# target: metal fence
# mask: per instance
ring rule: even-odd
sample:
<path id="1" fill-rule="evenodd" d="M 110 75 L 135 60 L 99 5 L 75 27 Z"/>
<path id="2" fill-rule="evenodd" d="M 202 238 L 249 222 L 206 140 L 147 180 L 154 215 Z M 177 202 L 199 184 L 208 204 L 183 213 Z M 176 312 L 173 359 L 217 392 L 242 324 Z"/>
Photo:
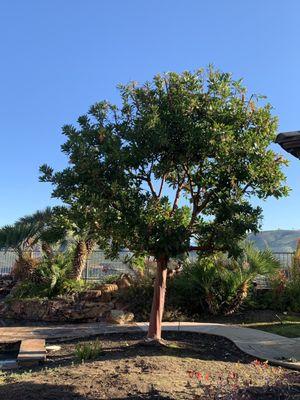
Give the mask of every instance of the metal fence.
<path id="1" fill-rule="evenodd" d="M 131 271 L 127 264 L 125 263 L 125 259 L 130 253 L 126 251 L 120 252 L 119 257 L 114 260 L 107 259 L 104 254 L 104 252 L 99 250 L 100 251 L 94 251 L 88 261 L 82 277 L 86 280 L 100 280 L 107 276 L 123 273 L 130 273 Z M 10 274 L 17 257 L 16 253 L 12 251 L 0 251 L 0 276 Z M 282 265 L 282 269 L 286 271 L 288 277 L 293 262 L 294 252 L 274 252 L 274 254 L 278 259 Z M 38 252 L 34 252 L 33 257 L 40 257 L 42 253 Z"/>
<path id="2" fill-rule="evenodd" d="M 278 259 L 287 278 L 291 278 L 291 269 L 293 265 L 293 261 L 295 253 L 293 252 L 273 252 L 274 256 Z"/>
<path id="3" fill-rule="evenodd" d="M 130 253 L 126 251 L 120 252 L 118 259 L 111 260 L 106 258 L 103 251 L 94 251 L 90 258 L 88 259 L 86 267 L 83 272 L 82 277 L 86 280 L 100 280 L 107 276 L 123 273 L 129 273 L 131 272 L 128 266 L 125 262 L 125 259 Z M 7 275 L 11 273 L 12 269 L 17 258 L 17 254 L 13 251 L 9 250 L 7 251 L 0 251 L 0 276 Z M 35 258 L 41 257 L 41 252 L 36 251 L 31 254 Z"/>
<path id="4" fill-rule="evenodd" d="M 15 252 L 9 251 L 6 252 L 0 251 L 0 276 L 2 275 L 6 275 L 10 274 L 11 271 L 16 259 L 16 255 Z"/>
<path id="5" fill-rule="evenodd" d="M 86 280 L 101 280 L 108 276 L 114 275 L 118 275 L 121 273 L 130 273 L 132 272 L 128 266 L 125 262 L 126 257 L 131 254 L 127 251 L 120 252 L 118 258 L 113 260 L 106 258 L 104 252 L 99 250 L 100 251 L 94 251 L 90 258 L 88 259 L 86 267 L 82 274 L 82 278 Z"/>

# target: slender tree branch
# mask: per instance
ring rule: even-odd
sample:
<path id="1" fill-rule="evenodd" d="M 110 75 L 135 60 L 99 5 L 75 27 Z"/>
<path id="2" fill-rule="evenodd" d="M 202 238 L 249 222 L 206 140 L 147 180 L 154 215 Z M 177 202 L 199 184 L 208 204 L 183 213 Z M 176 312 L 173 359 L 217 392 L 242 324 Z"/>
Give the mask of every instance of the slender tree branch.
<path id="1" fill-rule="evenodd" d="M 186 178 L 186 174 L 184 174 L 182 179 L 180 181 L 179 173 L 178 175 L 178 185 L 175 196 L 172 208 L 171 215 L 173 214 L 178 207 L 178 203 L 180 198 L 181 192 L 183 188 L 185 179 Z"/>
<path id="2" fill-rule="evenodd" d="M 155 190 L 152 182 L 150 176 L 148 176 L 146 180 L 146 182 L 147 182 L 151 192 L 153 196 L 153 197 L 158 198 L 158 196 Z"/>
<path id="3" fill-rule="evenodd" d="M 161 198 L 162 192 L 166 177 L 166 174 L 164 174 L 161 180 L 161 182 L 158 194 L 158 198 Z"/>
<path id="4" fill-rule="evenodd" d="M 188 250 L 189 251 L 210 251 L 215 249 L 211 246 L 190 246 Z"/>

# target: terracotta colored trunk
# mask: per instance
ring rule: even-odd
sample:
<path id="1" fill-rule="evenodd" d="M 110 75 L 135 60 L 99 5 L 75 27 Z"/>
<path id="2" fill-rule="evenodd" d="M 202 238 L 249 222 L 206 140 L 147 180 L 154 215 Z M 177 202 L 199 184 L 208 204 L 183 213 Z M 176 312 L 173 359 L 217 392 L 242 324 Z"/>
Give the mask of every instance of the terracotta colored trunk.
<path id="1" fill-rule="evenodd" d="M 154 291 L 149 327 L 147 337 L 151 339 L 157 340 L 161 340 L 161 326 L 164 309 L 165 297 L 166 288 L 167 272 L 167 266 L 168 262 L 167 258 L 161 258 L 157 260 L 157 269 L 155 282 L 154 287 Z"/>

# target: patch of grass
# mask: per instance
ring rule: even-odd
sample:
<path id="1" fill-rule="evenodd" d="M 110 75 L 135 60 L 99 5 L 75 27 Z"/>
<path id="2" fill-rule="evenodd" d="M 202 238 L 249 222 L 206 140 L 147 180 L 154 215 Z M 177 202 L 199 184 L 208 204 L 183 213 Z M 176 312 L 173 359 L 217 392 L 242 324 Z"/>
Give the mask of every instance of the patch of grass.
<path id="1" fill-rule="evenodd" d="M 80 361 L 94 360 L 95 359 L 104 354 L 104 352 L 101 344 L 99 340 L 94 340 L 96 341 L 85 343 L 80 343 L 76 345 L 75 350 L 75 357 Z"/>
<path id="2" fill-rule="evenodd" d="M 271 322 L 266 324 L 262 323 L 254 324 L 249 324 L 247 327 L 261 330 L 276 334 L 287 337 L 292 338 L 300 337 L 300 322 L 297 323 L 293 322 L 285 322 L 283 323 Z"/>
<path id="3" fill-rule="evenodd" d="M 261 330 L 272 333 L 287 337 L 292 338 L 300 337 L 300 316 L 294 315 L 274 314 L 273 321 L 264 320 L 260 320 L 259 322 L 255 321 L 243 324 L 242 326 L 255 329 Z"/>

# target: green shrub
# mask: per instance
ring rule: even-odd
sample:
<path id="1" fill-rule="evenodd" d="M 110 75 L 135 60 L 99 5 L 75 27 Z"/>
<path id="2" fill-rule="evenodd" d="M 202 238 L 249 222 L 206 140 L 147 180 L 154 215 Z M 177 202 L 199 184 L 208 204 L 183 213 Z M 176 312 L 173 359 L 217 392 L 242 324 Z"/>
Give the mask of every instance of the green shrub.
<path id="1" fill-rule="evenodd" d="M 119 300 L 127 306 L 128 310 L 134 313 L 136 319 L 142 321 L 148 320 L 150 314 L 153 294 L 153 279 L 147 275 L 141 276 L 134 282 L 134 284 L 125 290 L 119 293 Z"/>
<path id="2" fill-rule="evenodd" d="M 75 357 L 80 361 L 94 360 L 95 359 L 104 354 L 104 352 L 101 344 L 99 340 L 97 338 L 95 341 L 87 343 L 80 343 L 76 345 L 75 350 Z"/>
<path id="3" fill-rule="evenodd" d="M 67 295 L 79 292 L 85 289 L 87 285 L 83 280 L 73 280 L 68 278 L 69 272 L 72 267 L 72 254 L 68 253 L 60 253 L 51 259 L 47 258 L 42 259 L 41 261 L 30 278 L 18 283 L 12 292 L 10 298 L 17 298 L 21 299 L 30 298 L 53 298 L 60 295 Z"/>
<path id="4" fill-rule="evenodd" d="M 193 263 L 184 265 L 182 273 L 176 276 L 170 281 L 169 288 L 169 294 L 168 307 L 181 310 L 185 314 L 192 316 L 197 316 L 205 314 L 212 314 L 214 315 L 225 312 L 229 307 L 231 302 L 235 299 L 236 293 L 246 279 L 240 269 L 236 267 L 232 270 L 222 264 L 219 259 L 215 257 L 203 258 Z"/>
<path id="5" fill-rule="evenodd" d="M 253 278 L 258 274 L 270 275 L 279 270 L 280 264 L 270 251 L 258 251 L 250 244 L 245 244 L 243 254 L 237 259 L 228 258 L 225 254 L 219 254 L 209 257 L 203 257 L 194 262 L 185 262 L 181 273 L 168 280 L 166 303 L 164 318 L 174 319 L 186 316 L 193 319 L 197 319 L 202 315 L 230 314 L 238 310 L 245 302 L 251 289 Z M 148 320 L 151 308 L 153 289 L 153 275 L 141 275 L 131 287 L 121 294 L 121 299 L 135 315 L 137 320 Z"/>
<path id="6" fill-rule="evenodd" d="M 252 294 L 252 308 L 265 309 L 270 309 L 276 311 L 285 311 L 300 312 L 300 279 L 299 275 L 292 275 L 291 280 L 287 280 L 283 273 L 279 272 L 271 281 L 271 290 L 268 291 L 259 295 Z"/>

